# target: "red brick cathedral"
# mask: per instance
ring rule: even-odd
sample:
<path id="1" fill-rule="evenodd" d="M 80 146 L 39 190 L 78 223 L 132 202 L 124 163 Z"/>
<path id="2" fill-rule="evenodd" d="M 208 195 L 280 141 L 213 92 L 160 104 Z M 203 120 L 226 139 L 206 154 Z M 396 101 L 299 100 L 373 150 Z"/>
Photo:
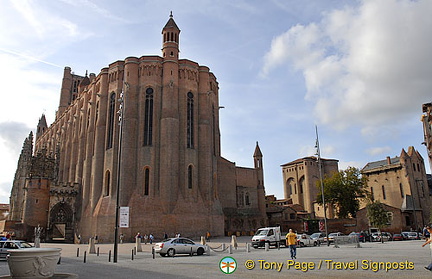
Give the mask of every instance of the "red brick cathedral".
<path id="1" fill-rule="evenodd" d="M 178 232 L 185 236 L 198 237 L 208 231 L 213 235 L 252 231 L 266 223 L 262 154 L 257 143 L 253 156 L 254 168 L 239 167 L 221 156 L 219 120 L 219 92 L 217 78 L 207 67 L 186 59 L 179 59 L 180 30 L 171 15 L 162 32 L 162 56 L 131 57 L 111 63 L 97 74 L 81 76 L 72 73 L 68 66 L 64 70 L 59 105 L 55 121 L 48 127 L 44 114 L 40 117 L 33 149 L 33 133 L 25 140 L 10 198 L 11 208 L 10 221 L 15 230 L 30 238 L 34 227 L 40 224 L 45 230 L 45 239 L 71 241 L 79 234 L 83 239 L 96 235 L 103 241 L 113 241 L 115 224 L 116 199 L 119 194 L 120 207 L 129 207 L 129 227 L 119 229 L 127 237 L 132 237 L 138 232 L 162 236 L 165 231 L 170 235 Z M 119 111 L 123 111 L 122 125 L 119 125 Z M 121 189 L 117 193 L 118 182 Z"/>

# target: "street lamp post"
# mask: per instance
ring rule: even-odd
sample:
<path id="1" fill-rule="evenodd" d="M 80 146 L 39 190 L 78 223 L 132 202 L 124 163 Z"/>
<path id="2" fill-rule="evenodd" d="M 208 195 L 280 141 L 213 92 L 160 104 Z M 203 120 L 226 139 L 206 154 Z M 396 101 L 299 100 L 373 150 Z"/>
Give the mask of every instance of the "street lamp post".
<path id="1" fill-rule="evenodd" d="M 117 264 L 118 248 L 119 229 L 120 199 L 120 174 L 121 162 L 122 140 L 123 133 L 124 105 L 124 95 L 122 90 L 119 100 L 119 109 L 118 113 L 119 125 L 119 138 L 118 151 L 117 178 L 116 201 L 115 227 L 114 242 L 114 249 L 113 262 Z"/>
<path id="2" fill-rule="evenodd" d="M 328 247 L 330 244 L 328 234 L 327 220 L 326 207 L 324 192 L 323 178 L 322 171 L 322 163 L 320 154 L 320 150 L 318 133 L 317 126 L 316 127 L 316 146 L 315 146 L 317 151 L 316 154 L 318 157 L 319 174 L 320 178 L 320 182 L 322 199 L 323 204 L 324 216 L 325 233 L 326 235 L 327 243 Z"/>

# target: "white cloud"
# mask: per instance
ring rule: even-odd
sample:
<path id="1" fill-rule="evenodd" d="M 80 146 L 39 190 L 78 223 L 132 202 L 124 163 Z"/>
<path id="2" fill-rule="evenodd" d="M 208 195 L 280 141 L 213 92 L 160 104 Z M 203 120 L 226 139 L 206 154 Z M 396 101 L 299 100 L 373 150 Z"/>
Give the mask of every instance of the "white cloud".
<path id="1" fill-rule="evenodd" d="M 0 183 L 0 203 L 9 203 L 10 189 L 11 185 L 8 184 L 10 183 Z"/>
<path id="2" fill-rule="evenodd" d="M 69 21 L 43 9 L 33 1 L 11 1 L 16 11 L 21 17 L 14 21 L 18 23 L 22 17 L 33 32 L 28 32 L 24 35 L 32 37 L 35 34 L 41 40 L 54 37 L 58 40 L 60 38 L 71 37 L 75 38 L 82 35 L 77 29 L 77 25 Z M 24 21 L 19 23 L 25 25 Z"/>
<path id="3" fill-rule="evenodd" d="M 383 146 L 385 147 L 375 147 L 367 149 L 366 151 L 369 155 L 374 156 L 384 154 L 384 155 L 389 154 L 392 150 L 392 148 L 388 146 Z"/>
<path id="4" fill-rule="evenodd" d="M 348 7 L 323 14 L 322 21 L 303 25 L 292 26 L 288 31 L 273 39 L 270 50 L 265 56 L 262 74 L 269 75 L 272 70 L 287 64 L 302 72 L 305 80 L 307 91 L 305 99 L 315 104 L 314 112 L 319 122 L 330 125 L 337 129 L 343 129 L 352 125 L 359 125 L 366 131 L 383 124 L 398 123 L 414 113 L 419 113 L 421 104 L 430 101 L 430 94 L 432 70 L 432 39 L 428 34 L 432 34 L 432 18 L 428 13 L 432 8 L 432 1 L 387 0 L 385 1 L 361 1 L 358 7 Z"/>
<path id="5" fill-rule="evenodd" d="M 366 164 L 361 162 L 355 161 L 339 161 L 339 170 L 345 170 L 349 167 L 354 167 L 360 169 L 362 169 L 365 165 Z"/>

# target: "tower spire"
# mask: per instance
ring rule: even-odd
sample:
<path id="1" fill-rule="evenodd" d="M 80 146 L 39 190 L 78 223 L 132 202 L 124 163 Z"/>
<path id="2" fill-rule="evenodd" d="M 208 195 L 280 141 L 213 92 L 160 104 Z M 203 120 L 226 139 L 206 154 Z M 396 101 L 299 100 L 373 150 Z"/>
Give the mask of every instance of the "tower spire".
<path id="1" fill-rule="evenodd" d="M 263 156 L 259 146 L 258 141 L 256 142 L 256 146 L 253 157 L 254 157 L 255 168 L 260 169 L 264 168 L 263 167 L 262 164 L 262 160 Z"/>
<path id="2" fill-rule="evenodd" d="M 164 58 L 172 60 L 176 60 L 178 59 L 179 47 L 179 38 L 180 30 L 175 22 L 173 18 L 172 11 L 171 11 L 169 20 L 168 21 L 164 27 L 162 31 L 163 38 L 163 42 L 162 53 Z"/>

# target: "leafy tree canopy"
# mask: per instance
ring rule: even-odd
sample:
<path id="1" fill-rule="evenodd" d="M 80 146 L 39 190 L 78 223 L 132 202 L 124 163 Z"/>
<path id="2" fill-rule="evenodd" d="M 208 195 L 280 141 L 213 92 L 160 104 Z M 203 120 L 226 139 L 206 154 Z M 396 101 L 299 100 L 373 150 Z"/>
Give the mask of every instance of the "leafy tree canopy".
<path id="1" fill-rule="evenodd" d="M 360 205 L 360 199 L 366 198 L 368 191 L 366 190 L 367 186 L 367 179 L 361 175 L 360 170 L 354 167 L 348 167 L 347 169 L 334 173 L 332 176 L 323 178 L 324 193 L 325 203 L 334 205 L 337 211 L 337 214 L 339 218 L 355 217 Z M 321 188 L 317 197 L 317 202 L 322 205 L 322 201 Z M 320 187 L 320 181 L 318 181 L 318 187 Z"/>
<path id="2" fill-rule="evenodd" d="M 367 210 L 367 216 L 372 227 L 375 227 L 380 229 L 380 230 L 386 227 L 387 227 L 391 220 L 387 210 L 386 210 L 381 202 L 377 201 L 373 201 L 368 204 L 366 208 Z"/>

